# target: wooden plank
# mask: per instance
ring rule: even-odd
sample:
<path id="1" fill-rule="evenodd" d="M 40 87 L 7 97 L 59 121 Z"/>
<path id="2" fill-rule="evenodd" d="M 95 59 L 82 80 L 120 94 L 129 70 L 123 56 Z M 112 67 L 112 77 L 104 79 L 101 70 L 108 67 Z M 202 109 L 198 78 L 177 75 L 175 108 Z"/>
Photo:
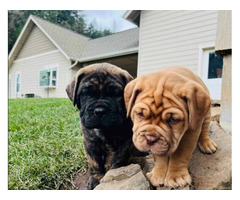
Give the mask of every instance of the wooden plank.
<path id="1" fill-rule="evenodd" d="M 223 66 L 222 85 L 222 92 L 221 103 L 221 107 L 220 124 L 225 131 L 229 133 L 231 133 L 232 121 L 232 55 L 228 55 L 223 57 Z"/>
<path id="2" fill-rule="evenodd" d="M 232 49 L 232 11 L 230 10 L 222 10 L 218 12 L 218 22 L 217 33 L 215 50 L 218 51 L 227 50 Z"/>

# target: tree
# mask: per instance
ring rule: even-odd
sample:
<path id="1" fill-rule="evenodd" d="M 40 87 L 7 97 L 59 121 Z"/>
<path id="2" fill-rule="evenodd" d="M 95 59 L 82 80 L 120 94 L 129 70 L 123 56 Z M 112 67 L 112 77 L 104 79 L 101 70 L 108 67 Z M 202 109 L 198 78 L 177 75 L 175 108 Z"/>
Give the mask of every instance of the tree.
<path id="1" fill-rule="evenodd" d="M 100 29 L 100 31 L 95 29 L 91 23 L 88 27 L 87 25 L 84 18 L 85 16 L 80 12 L 82 11 L 74 10 L 9 10 L 8 13 L 8 52 L 10 52 L 14 44 L 22 29 L 28 18 L 31 14 L 39 17 L 48 21 L 59 25 L 72 30 L 76 32 L 87 36 L 91 38 L 96 38 L 112 34 L 111 30 L 106 29 L 102 31 Z"/>

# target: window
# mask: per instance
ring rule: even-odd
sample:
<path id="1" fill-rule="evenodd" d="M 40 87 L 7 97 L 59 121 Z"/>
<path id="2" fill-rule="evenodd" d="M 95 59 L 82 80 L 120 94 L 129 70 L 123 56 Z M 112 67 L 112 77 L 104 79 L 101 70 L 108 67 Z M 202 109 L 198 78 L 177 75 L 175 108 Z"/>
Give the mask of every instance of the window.
<path id="1" fill-rule="evenodd" d="M 55 88 L 57 85 L 57 68 L 53 68 L 49 69 L 45 69 L 40 71 L 40 77 L 39 86 L 42 87 L 51 87 Z"/>
<path id="2" fill-rule="evenodd" d="M 16 93 L 20 93 L 20 73 L 17 73 L 16 76 Z"/>
<path id="3" fill-rule="evenodd" d="M 202 56 L 200 57 L 202 60 L 202 62 L 200 66 L 201 74 L 202 75 L 200 75 L 203 81 L 206 85 L 210 92 L 210 95 L 211 99 L 218 100 L 222 99 L 221 98 L 221 93 L 222 77 L 223 61 L 222 57 L 215 52 L 214 44 L 211 48 L 211 46 L 207 46 L 203 48 L 200 48 L 201 53 L 202 51 Z"/>
<path id="4" fill-rule="evenodd" d="M 218 53 L 214 52 L 210 52 L 209 54 L 208 75 L 208 79 L 218 78 L 222 78 L 223 59 Z"/>

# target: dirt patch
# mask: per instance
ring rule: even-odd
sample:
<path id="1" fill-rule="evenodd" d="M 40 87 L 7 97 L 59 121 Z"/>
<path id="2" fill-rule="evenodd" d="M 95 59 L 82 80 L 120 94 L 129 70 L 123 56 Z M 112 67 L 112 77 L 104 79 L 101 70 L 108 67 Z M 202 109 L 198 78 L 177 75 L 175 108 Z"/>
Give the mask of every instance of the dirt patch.
<path id="1" fill-rule="evenodd" d="M 88 171 L 84 173 L 79 172 L 81 173 L 77 174 L 77 175 L 74 180 L 75 189 L 78 190 L 87 190 L 87 183 L 89 176 L 89 171 Z"/>

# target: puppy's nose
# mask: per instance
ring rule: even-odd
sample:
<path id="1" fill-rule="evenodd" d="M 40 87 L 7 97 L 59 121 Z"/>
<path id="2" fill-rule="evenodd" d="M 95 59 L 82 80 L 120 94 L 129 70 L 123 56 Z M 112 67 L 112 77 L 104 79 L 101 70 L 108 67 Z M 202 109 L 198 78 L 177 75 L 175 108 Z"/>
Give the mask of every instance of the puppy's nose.
<path id="1" fill-rule="evenodd" d="M 148 145 L 152 145 L 159 140 L 158 139 L 158 138 L 154 136 L 150 135 L 145 135 L 147 142 Z"/>
<path id="2" fill-rule="evenodd" d="M 96 108 L 94 111 L 94 115 L 100 118 L 105 114 L 105 109 L 103 108 Z"/>

